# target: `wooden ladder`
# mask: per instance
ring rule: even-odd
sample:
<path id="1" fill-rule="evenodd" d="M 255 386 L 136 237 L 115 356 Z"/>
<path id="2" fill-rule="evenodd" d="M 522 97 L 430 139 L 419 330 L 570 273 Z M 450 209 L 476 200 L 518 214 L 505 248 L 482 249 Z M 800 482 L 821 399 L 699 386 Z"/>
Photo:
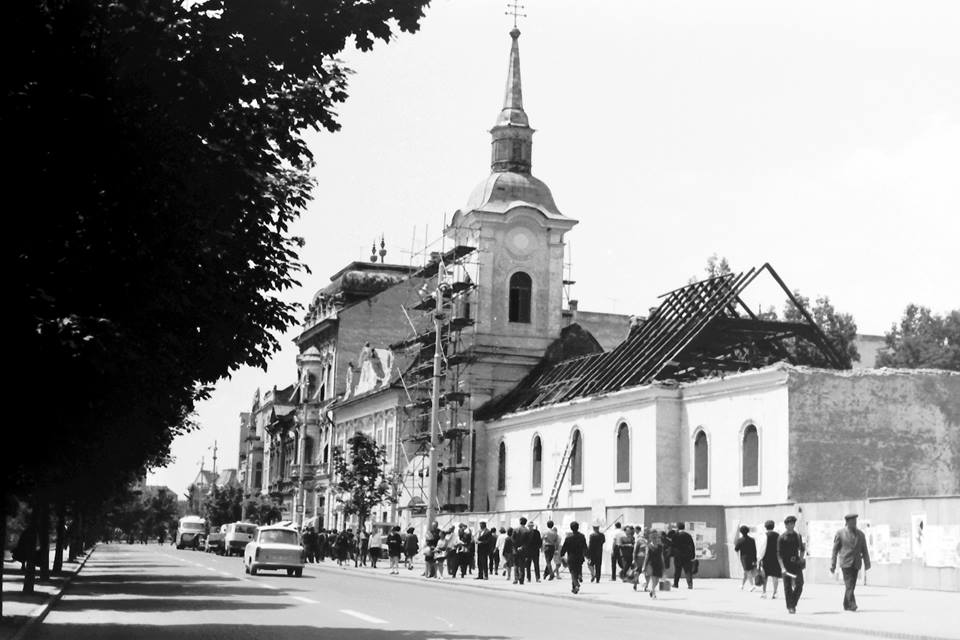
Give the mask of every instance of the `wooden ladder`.
<path id="1" fill-rule="evenodd" d="M 548 500 L 547 509 L 551 510 L 556 508 L 558 504 L 560 490 L 571 460 L 573 451 L 574 443 L 572 434 L 568 441 L 560 462 L 560 465 Z"/>

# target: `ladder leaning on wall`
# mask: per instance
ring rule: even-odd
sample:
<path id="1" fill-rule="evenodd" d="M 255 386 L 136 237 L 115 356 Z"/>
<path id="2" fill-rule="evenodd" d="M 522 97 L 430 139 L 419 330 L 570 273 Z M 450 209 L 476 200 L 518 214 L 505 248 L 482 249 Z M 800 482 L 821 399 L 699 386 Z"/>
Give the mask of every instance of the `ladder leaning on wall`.
<path id="1" fill-rule="evenodd" d="M 547 504 L 547 509 L 551 510 L 556 508 L 558 504 L 560 490 L 567 471 L 569 467 L 575 445 L 573 434 L 571 434 L 561 459 L 557 475 L 554 482 Z"/>

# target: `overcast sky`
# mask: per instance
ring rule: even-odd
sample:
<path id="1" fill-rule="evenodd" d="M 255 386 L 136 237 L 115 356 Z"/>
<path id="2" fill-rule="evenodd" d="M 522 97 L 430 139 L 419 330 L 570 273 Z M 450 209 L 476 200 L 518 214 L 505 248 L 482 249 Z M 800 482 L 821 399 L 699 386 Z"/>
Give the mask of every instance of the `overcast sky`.
<path id="1" fill-rule="evenodd" d="M 861 333 L 883 334 L 911 301 L 942 312 L 960 305 L 960 2 L 904 1 L 607 1 L 523 0 L 527 15 L 519 24 L 524 105 L 534 129 L 533 173 L 549 185 L 561 212 L 581 222 L 566 236 L 580 309 L 641 314 L 657 303 L 656 296 L 701 273 L 708 255 L 726 256 L 736 270 L 771 262 L 790 286 L 809 296 L 828 295 L 839 310 L 853 314 Z M 385 234 L 389 262 L 409 263 L 411 250 L 439 237 L 444 220 L 465 203 L 473 187 L 489 174 L 490 130 L 502 104 L 512 24 L 503 1 L 434 0 L 419 31 L 369 53 L 345 52 L 342 57 L 353 70 L 348 101 L 340 110 L 341 132 L 308 136 L 317 159 L 315 200 L 294 231 L 307 240 L 303 258 L 313 271 L 286 299 L 304 303 L 349 261 L 369 259 L 370 244 Z M 267 372 L 245 368 L 219 384 L 212 398 L 198 407 L 199 430 L 174 442 L 175 464 L 151 474 L 150 484 L 165 484 L 182 493 L 218 440 L 218 468 L 237 467 L 240 412 L 249 409 L 255 390 L 287 385 L 296 379 L 294 330 L 280 339 L 284 345 Z"/>

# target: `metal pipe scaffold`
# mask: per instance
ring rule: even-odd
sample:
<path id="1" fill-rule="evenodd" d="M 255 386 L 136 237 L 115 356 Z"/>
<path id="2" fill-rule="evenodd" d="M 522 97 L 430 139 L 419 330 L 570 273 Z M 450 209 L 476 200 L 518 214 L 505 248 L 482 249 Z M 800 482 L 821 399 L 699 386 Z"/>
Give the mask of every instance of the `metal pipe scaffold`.
<path id="1" fill-rule="evenodd" d="M 444 269 L 442 263 L 437 272 L 437 286 L 434 292 L 435 302 L 434 320 L 435 338 L 435 349 L 433 359 L 433 374 L 431 402 L 429 464 L 428 472 L 429 480 L 428 498 L 426 509 L 426 522 L 428 531 L 432 530 L 432 526 L 436 518 L 437 502 L 437 451 L 439 432 L 439 410 L 440 380 L 442 376 L 442 346 L 441 325 L 444 318 L 443 307 L 443 291 L 444 285 L 442 278 Z"/>

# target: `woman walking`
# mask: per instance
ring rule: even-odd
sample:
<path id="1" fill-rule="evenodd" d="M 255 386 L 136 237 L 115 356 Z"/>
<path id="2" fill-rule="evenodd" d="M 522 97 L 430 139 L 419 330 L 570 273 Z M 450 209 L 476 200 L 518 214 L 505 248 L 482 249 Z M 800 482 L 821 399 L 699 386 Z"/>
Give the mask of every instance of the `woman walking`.
<path id="1" fill-rule="evenodd" d="M 779 534 L 773 530 L 775 524 L 773 520 L 767 520 L 764 525 L 766 532 L 766 547 L 761 562 L 761 567 L 763 582 L 761 598 L 767 598 L 767 583 L 772 577 L 773 583 L 773 589 L 772 598 L 776 600 L 779 586 L 779 581 L 782 576 L 782 572 L 777 553 Z"/>
<path id="2" fill-rule="evenodd" d="M 643 567 L 643 572 L 647 579 L 647 586 L 650 598 L 657 599 L 656 593 L 660 580 L 663 576 L 664 568 L 664 549 L 661 536 L 659 530 L 653 530 L 650 534 L 650 540 L 647 546 L 646 555 Z"/>
<path id="3" fill-rule="evenodd" d="M 642 578 L 647 553 L 648 541 L 644 536 L 642 531 L 638 528 L 636 533 L 634 546 L 632 551 L 633 563 L 631 569 L 632 574 L 633 590 L 637 590 L 639 582 L 643 579 L 644 584 L 643 591 L 647 591 L 647 585 L 646 580 Z"/>
<path id="4" fill-rule="evenodd" d="M 512 527 L 507 529 L 505 536 L 502 538 L 503 542 L 502 550 L 504 571 L 507 581 L 512 580 L 513 569 L 515 562 L 515 552 L 513 538 L 514 531 Z"/>
<path id="5" fill-rule="evenodd" d="M 413 559 L 419 551 L 419 541 L 418 537 L 415 533 L 414 527 L 408 527 L 406 534 L 407 534 L 403 541 L 404 554 L 406 567 L 411 571 L 413 568 Z"/>
<path id="6" fill-rule="evenodd" d="M 734 550 L 739 553 L 743 571 L 743 575 L 740 590 L 741 588 L 741 592 L 749 579 L 751 585 L 750 590 L 752 592 L 756 590 L 755 580 L 757 565 L 757 549 L 755 540 L 749 536 L 749 527 L 743 525 L 739 528 L 740 536 L 735 543 Z"/>

